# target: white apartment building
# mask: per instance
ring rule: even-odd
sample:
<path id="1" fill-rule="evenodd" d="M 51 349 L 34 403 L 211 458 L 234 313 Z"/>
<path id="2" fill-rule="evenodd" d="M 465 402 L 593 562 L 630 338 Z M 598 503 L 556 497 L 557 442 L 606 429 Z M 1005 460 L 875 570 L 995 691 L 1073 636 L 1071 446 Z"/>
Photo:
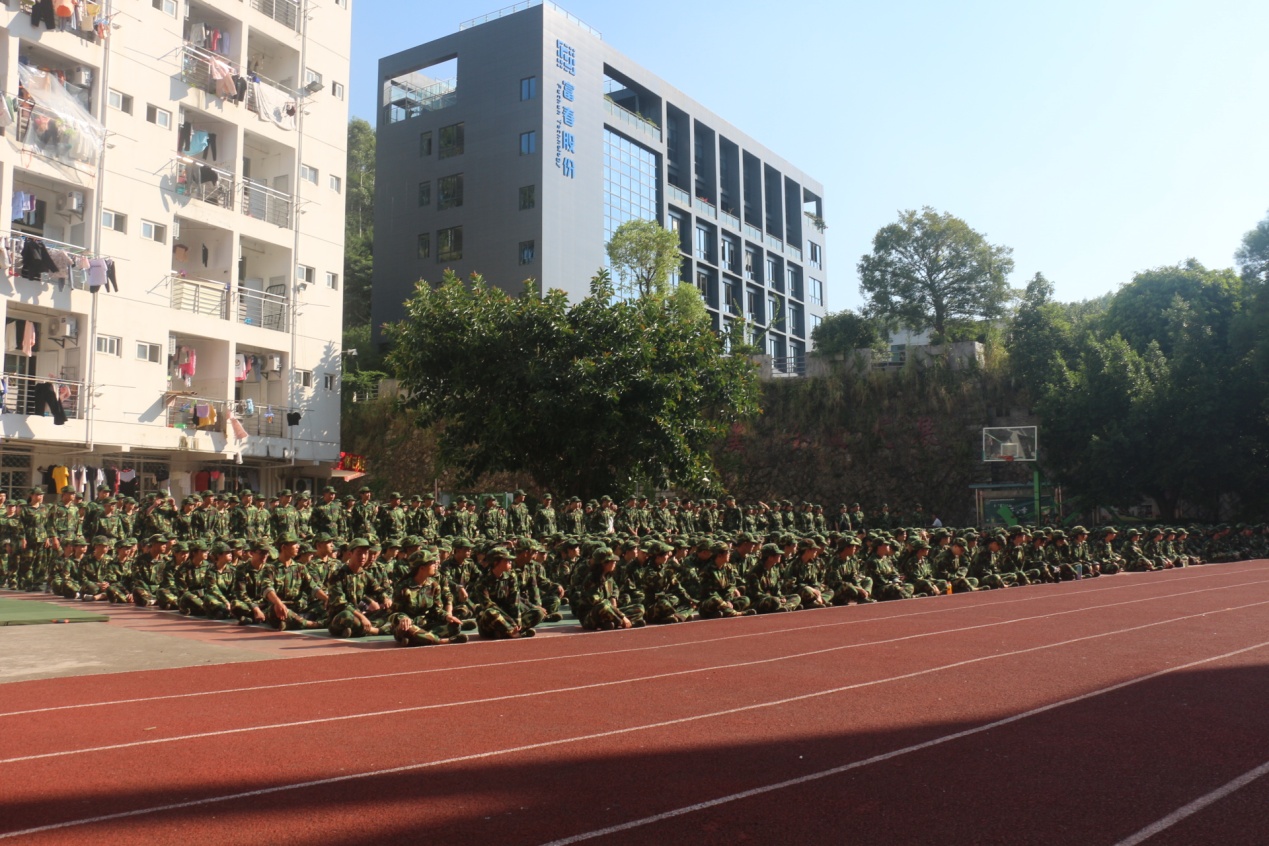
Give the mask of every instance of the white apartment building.
<path id="1" fill-rule="evenodd" d="M 21 497 L 30 485 L 68 477 L 86 488 L 102 482 L 137 497 L 151 491 L 313 488 L 338 472 L 346 138 L 351 12 L 347 0 L 4 0 L 0 41 L 0 197 L 12 220 L 0 229 L 0 304 L 5 326 L 3 414 L 0 418 L 0 490 Z"/>

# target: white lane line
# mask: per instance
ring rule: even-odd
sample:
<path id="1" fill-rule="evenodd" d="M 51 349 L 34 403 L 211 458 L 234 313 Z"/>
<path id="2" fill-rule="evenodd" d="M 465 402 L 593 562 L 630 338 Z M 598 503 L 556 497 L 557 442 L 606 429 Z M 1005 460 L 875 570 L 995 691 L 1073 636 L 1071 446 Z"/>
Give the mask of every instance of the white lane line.
<path id="1" fill-rule="evenodd" d="M 418 771 L 445 765 L 486 759 L 580 742 L 585 742 L 788 704 L 871 686 L 908 679 L 995 659 L 1030 653 L 1138 630 L 1194 617 L 1268 604 L 1255 603 L 1251 606 L 1234 607 L 1026 649 L 995 656 L 985 656 L 869 682 L 864 682 L 792 697 L 675 719 L 427 762 L 283 785 L 60 822 L 0 834 L 0 840 L 63 829 L 310 788 Z M 1269 646 L 1269 641 L 1212 657 L 1165 669 L 982 725 L 828 770 L 669 812 L 556 842 L 563 844 L 619 831 L 750 796 L 827 777 L 976 734 L 1175 672 L 1226 659 Z"/>
<path id="2" fill-rule="evenodd" d="M 973 728 L 954 733 L 830 769 L 740 792 L 609 827 L 551 841 L 543 846 L 566 846 L 648 825 L 709 808 L 839 775 L 857 769 L 974 735 L 1056 709 L 1119 690 L 1168 674 L 1236 656 L 1269 646 L 1268 641 L 1245 648 L 1163 670 L 1053 703 Z M 1141 842 L 1131 838 L 1116 845 L 1125 846 Z M 1261 770 L 1269 771 L 1268 763 Z"/>
<path id="3" fill-rule="evenodd" d="M 1116 846 L 1136 846 L 1191 816 L 1210 805 L 1230 795 L 1269 773 L 1269 761 L 1244 774 L 1213 791 L 1180 808 L 1116 844 Z"/>
<path id="4" fill-rule="evenodd" d="M 452 672 L 626 654 L 662 650 L 764 636 L 897 620 L 989 607 L 995 607 L 1122 590 L 1142 586 L 1135 581 L 1059 595 L 1048 594 L 977 604 L 962 604 L 917 612 L 773 629 L 719 637 L 615 650 L 606 650 L 504 661 L 321 679 L 151 696 L 52 706 L 0 713 L 0 718 L 56 712 L 66 710 L 123 705 L 292 688 L 407 677 L 442 672 Z M 1244 575 L 1240 573 L 1206 572 L 1202 575 L 1170 580 L 1174 582 L 1188 582 L 1224 575 Z M 1257 581 L 1232 585 L 1239 587 L 1263 582 Z M 736 622 L 732 620 L 704 621 L 697 622 Z M 658 628 L 649 627 L 643 631 L 662 631 Z"/>
<path id="5" fill-rule="evenodd" d="M 0 760 L 1 765 L 142 747 L 219 737 L 413 713 L 562 694 L 774 663 L 870 646 L 885 645 L 939 635 L 961 633 L 1050 618 L 1091 610 L 1154 601 L 1153 597 L 1023 618 L 855 644 L 848 644 L 754 660 L 557 688 L 524 692 L 455 702 L 437 703 L 383 710 L 235 728 L 5 758 Z M 1259 602 L 1161 620 L 1104 634 L 1097 634 L 1055 644 L 1061 645 L 1159 626 L 1207 615 L 1269 604 L 1269 599 Z M 1054 645 L 1043 646 L 972 659 L 948 666 L 957 666 L 1049 648 Z M 1173 595 L 1182 596 L 1224 589 L 1210 588 Z M 919 672 L 894 678 L 903 679 L 928 672 Z M 864 682 L 855 686 L 866 686 L 878 682 Z"/>

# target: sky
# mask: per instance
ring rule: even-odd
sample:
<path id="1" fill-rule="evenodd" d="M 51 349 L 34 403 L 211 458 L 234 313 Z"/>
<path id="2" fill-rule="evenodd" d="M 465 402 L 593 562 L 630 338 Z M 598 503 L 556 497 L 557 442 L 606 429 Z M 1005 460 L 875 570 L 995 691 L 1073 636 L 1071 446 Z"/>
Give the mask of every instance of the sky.
<path id="1" fill-rule="evenodd" d="M 1019 289 L 1039 271 L 1053 283 L 1060 301 L 1085 300 L 1116 290 L 1141 271 L 1195 258 L 1208 267 L 1230 267 L 1242 236 L 1269 213 L 1269 48 L 1269 4 L 1259 0 L 1071 0 L 1062 4 L 1007 0 L 918 1 L 788 0 L 777 3 L 752 0 L 566 0 L 558 4 L 599 31 L 611 46 L 691 96 L 824 184 L 828 310 L 858 309 L 863 303 L 855 267 L 879 228 L 898 219 L 900 211 L 928 206 L 960 217 L 992 243 L 1012 247 L 1016 268 L 1009 282 Z M 377 59 L 455 31 L 462 22 L 501 9 L 498 0 L 354 0 L 350 113 L 374 123 Z"/>

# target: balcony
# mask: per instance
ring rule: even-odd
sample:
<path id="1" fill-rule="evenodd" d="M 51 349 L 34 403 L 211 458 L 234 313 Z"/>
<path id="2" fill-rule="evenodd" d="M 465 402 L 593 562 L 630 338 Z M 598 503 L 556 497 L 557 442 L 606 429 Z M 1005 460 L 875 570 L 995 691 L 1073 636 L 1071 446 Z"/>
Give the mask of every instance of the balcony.
<path id="1" fill-rule="evenodd" d="M 724 224 L 737 231 L 741 231 L 741 222 L 739 217 L 722 210 L 720 213 L 721 220 Z"/>
<path id="2" fill-rule="evenodd" d="M 685 208 L 691 207 L 692 203 L 691 197 L 689 193 L 674 185 L 670 184 L 667 188 L 668 197 L 670 201 L 677 203 Z"/>
<path id="3" fill-rule="evenodd" d="M 388 81 L 388 103 L 385 107 L 388 122 L 393 123 L 421 116 L 423 112 L 438 111 L 453 105 L 457 102 L 457 79 L 449 79 L 438 81 L 426 86 L 417 86 L 398 78 Z"/>
<path id="4" fill-rule="evenodd" d="M 168 427 L 181 430 L 212 432 L 222 434 L 226 431 L 228 416 L 226 412 L 231 403 L 221 400 L 212 400 L 188 393 L 168 393 L 167 399 L 166 423 Z"/>
<path id="5" fill-rule="evenodd" d="M 176 195 L 185 196 L 230 210 L 234 210 L 236 191 L 235 186 L 236 178 L 233 172 L 188 158 L 182 157 L 172 161 L 172 182 Z"/>
<path id="6" fill-rule="evenodd" d="M 66 420 L 83 420 L 85 415 L 86 396 L 84 382 L 50 378 L 46 376 L 30 376 L 13 373 L 5 373 L 9 390 L 2 395 L 4 413 L 22 416 L 51 416 L 57 419 L 55 407 L 59 406 Z"/>
<path id="7" fill-rule="evenodd" d="M 620 123 L 637 131 L 660 143 L 662 139 L 661 129 L 654 123 L 641 116 L 622 107 L 606 96 L 603 101 L 605 111 Z"/>
<path id="8" fill-rule="evenodd" d="M 765 240 L 765 236 L 761 229 L 750 224 L 745 224 L 743 230 L 746 237 L 757 243 L 763 243 Z"/>
<path id="9" fill-rule="evenodd" d="M 95 171 L 105 137 L 105 129 L 54 75 L 21 65 L 18 69 L 21 83 L 17 97 L 13 97 L 14 121 L 5 131 L 29 152 L 77 169 Z"/>
<path id="10" fill-rule="evenodd" d="M 250 0 L 250 7 L 296 32 L 301 32 L 303 19 L 300 4 L 294 0 Z"/>
<path id="11" fill-rule="evenodd" d="M 225 57 L 186 42 L 183 49 L 181 77 L 186 84 L 215 96 L 228 97 L 225 91 L 217 89 L 217 76 L 227 74 L 249 80 L 243 101 L 247 109 L 259 115 L 261 107 L 255 85 L 265 86 L 275 98 L 294 101 L 296 94 L 294 90 L 259 74 L 246 72 Z"/>
<path id="12" fill-rule="evenodd" d="M 716 206 L 708 200 L 702 197 L 697 197 L 693 203 L 695 209 L 706 216 L 716 220 L 718 219 L 718 212 Z"/>
<path id="13" fill-rule="evenodd" d="M 780 238 L 776 236 L 768 234 L 766 237 L 766 242 L 769 247 L 775 250 L 783 252 L 784 248 L 784 241 Z"/>
<path id="14" fill-rule="evenodd" d="M 284 332 L 289 330 L 289 318 L 288 301 L 283 291 L 274 290 L 285 286 L 271 286 L 266 292 L 240 286 L 233 292 L 225 284 L 207 280 L 174 275 L 168 275 L 171 308 L 194 314 L 225 320 L 232 319 L 240 323 Z"/>
<path id="15" fill-rule="evenodd" d="M 246 177 L 242 181 L 242 199 L 241 210 L 244 215 L 271 223 L 283 228 L 291 228 L 293 196 Z"/>

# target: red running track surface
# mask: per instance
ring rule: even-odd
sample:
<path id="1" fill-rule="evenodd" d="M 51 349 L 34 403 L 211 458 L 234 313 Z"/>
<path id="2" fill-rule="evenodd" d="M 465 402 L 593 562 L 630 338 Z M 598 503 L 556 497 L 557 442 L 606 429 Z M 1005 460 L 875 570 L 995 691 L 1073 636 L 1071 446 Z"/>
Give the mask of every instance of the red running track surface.
<path id="1" fill-rule="evenodd" d="M 1263 705 L 1269 695 L 1269 565 L 1245 562 L 1022 589 L 582 636 L 367 653 L 18 683 L 0 689 L 0 843 L 348 844 L 365 842 L 636 843 L 1121 844 L 1267 843 L 1269 740 Z"/>

